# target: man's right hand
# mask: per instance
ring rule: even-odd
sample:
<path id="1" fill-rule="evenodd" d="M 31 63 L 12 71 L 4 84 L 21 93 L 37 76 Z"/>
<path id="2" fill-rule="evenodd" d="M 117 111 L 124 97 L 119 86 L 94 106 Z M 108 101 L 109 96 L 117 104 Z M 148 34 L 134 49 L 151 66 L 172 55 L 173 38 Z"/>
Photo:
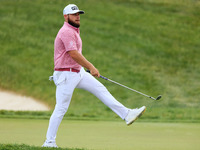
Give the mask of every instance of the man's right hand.
<path id="1" fill-rule="evenodd" d="M 99 73 L 98 69 L 96 69 L 95 67 L 91 69 L 90 70 L 91 75 L 95 76 L 93 77 L 98 77 L 99 78 L 100 77 L 100 73 Z"/>

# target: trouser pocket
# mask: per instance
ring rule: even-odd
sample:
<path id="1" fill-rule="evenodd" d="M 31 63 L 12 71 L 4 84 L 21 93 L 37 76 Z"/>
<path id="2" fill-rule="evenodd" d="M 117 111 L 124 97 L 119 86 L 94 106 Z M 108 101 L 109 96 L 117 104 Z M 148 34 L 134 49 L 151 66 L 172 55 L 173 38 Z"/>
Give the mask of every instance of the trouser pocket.
<path id="1" fill-rule="evenodd" d="M 56 86 L 57 86 L 67 81 L 67 75 L 62 71 L 54 71 L 53 75 L 53 79 Z"/>

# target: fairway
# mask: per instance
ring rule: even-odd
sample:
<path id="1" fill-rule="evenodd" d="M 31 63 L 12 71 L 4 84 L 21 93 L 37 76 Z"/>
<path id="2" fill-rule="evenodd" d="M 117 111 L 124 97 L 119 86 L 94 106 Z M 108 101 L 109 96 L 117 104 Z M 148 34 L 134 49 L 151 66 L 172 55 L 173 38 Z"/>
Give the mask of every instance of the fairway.
<path id="1" fill-rule="evenodd" d="M 137 122 L 130 126 L 126 126 L 124 121 L 117 122 L 119 121 L 114 122 L 108 121 L 81 121 L 63 120 L 59 129 L 57 137 L 57 143 L 59 147 L 66 148 L 64 147 L 73 148 L 82 148 L 100 150 L 129 150 L 133 149 L 146 150 L 146 149 L 151 150 L 186 150 L 190 149 L 195 150 L 199 150 L 200 148 L 199 139 L 200 141 L 200 124 L 194 123 L 145 123 Z M 11 143 L 22 144 L 22 143 L 30 145 L 40 146 L 43 144 L 48 124 L 48 120 L 24 119 L 4 119 L 0 118 L 0 143 Z"/>

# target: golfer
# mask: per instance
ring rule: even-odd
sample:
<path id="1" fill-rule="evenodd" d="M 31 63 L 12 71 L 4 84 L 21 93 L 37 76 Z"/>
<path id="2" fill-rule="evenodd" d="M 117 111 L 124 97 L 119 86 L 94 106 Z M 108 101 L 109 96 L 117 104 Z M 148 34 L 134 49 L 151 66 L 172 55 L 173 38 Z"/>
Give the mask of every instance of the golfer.
<path id="1" fill-rule="evenodd" d="M 43 145 L 43 147 L 57 147 L 55 140 L 58 128 L 64 116 L 68 109 L 72 96 L 74 89 L 77 88 L 86 90 L 93 94 L 99 99 L 120 117 L 125 121 L 127 125 L 131 124 L 145 111 L 146 107 L 144 106 L 138 109 L 131 109 L 127 108 L 116 100 L 102 84 L 94 78 L 101 76 L 97 68 L 82 55 L 82 42 L 79 29 L 80 25 L 80 14 L 84 14 L 84 11 L 80 10 L 75 4 L 70 4 L 65 7 L 63 11 L 64 19 L 65 20 L 63 25 L 59 31 L 55 39 L 54 46 L 54 68 L 53 79 L 56 86 L 56 103 L 55 108 L 51 116 L 46 136 L 46 140 Z M 90 74 L 85 71 L 84 68 L 90 70 Z M 87 100 L 87 98 L 84 99 Z"/>

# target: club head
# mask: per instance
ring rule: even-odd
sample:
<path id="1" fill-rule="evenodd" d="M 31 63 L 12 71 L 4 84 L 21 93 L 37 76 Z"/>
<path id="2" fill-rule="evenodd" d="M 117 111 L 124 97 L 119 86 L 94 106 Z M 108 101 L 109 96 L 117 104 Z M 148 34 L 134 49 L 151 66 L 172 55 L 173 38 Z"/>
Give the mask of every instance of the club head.
<path id="1" fill-rule="evenodd" d="M 157 100 L 161 99 L 162 96 L 160 95 L 155 99 Z"/>

